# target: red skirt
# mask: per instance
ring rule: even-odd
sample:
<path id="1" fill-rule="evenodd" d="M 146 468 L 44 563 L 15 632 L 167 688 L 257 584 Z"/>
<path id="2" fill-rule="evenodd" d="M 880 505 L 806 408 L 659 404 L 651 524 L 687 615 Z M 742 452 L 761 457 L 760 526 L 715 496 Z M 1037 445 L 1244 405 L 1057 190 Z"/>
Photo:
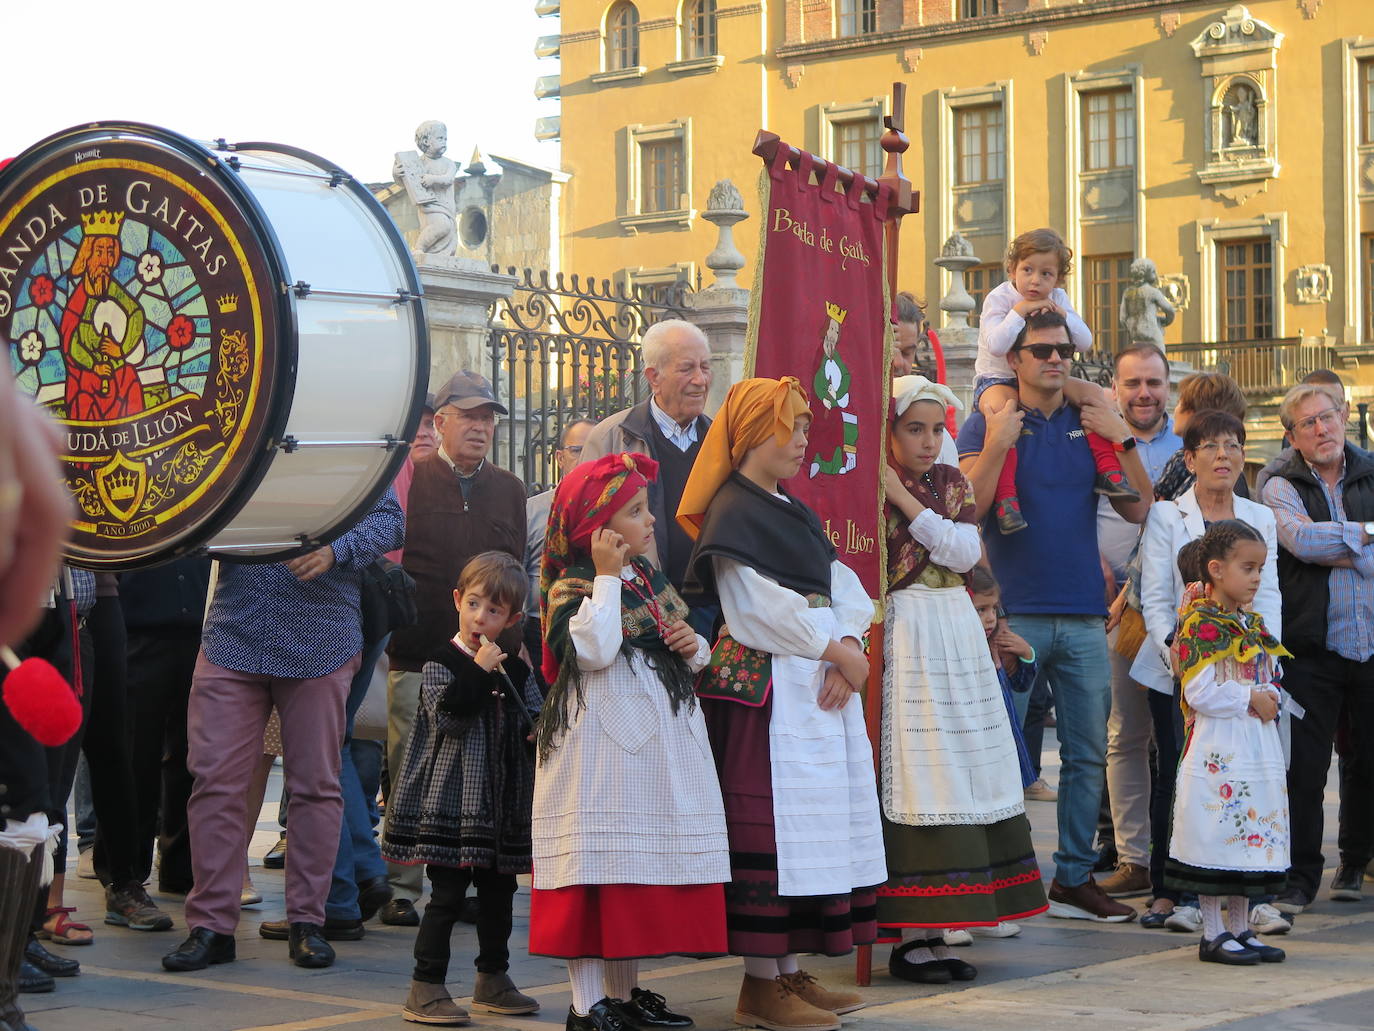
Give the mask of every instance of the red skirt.
<path id="1" fill-rule="evenodd" d="M 611 885 L 574 885 L 548 890 L 534 889 L 531 894 L 529 953 L 553 958 L 645 959 L 671 955 L 710 956 L 726 954 L 726 936 L 724 894 L 722 884 L 682 885 L 615 884 Z"/>

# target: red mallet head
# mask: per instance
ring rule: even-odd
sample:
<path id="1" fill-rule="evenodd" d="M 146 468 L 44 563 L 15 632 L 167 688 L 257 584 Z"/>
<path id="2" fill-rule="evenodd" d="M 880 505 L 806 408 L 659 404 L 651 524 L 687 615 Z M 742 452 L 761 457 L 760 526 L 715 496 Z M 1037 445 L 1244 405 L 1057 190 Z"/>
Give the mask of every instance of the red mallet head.
<path id="1" fill-rule="evenodd" d="M 3 700 L 15 720 L 41 744 L 47 747 L 56 747 L 66 743 L 80 727 L 82 718 L 81 705 L 67 680 L 47 661 L 35 657 L 12 664 L 13 653 L 4 648 L 4 659 L 11 669 L 3 684 Z"/>

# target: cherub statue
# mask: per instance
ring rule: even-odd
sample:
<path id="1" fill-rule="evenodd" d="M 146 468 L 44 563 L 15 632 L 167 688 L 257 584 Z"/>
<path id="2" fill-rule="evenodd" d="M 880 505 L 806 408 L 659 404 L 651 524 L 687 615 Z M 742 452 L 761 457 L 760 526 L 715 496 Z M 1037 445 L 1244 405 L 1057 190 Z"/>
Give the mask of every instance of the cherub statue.
<path id="1" fill-rule="evenodd" d="M 427 120 L 416 127 L 415 140 L 418 151 L 397 152 L 392 174 L 397 183 L 404 186 L 418 211 L 421 225 L 414 249 L 418 254 L 442 257 L 453 256 L 456 248 L 456 214 L 454 194 L 454 182 L 459 168 L 454 161 L 444 156 L 447 145 L 447 129 L 445 123 L 435 120 Z"/>
<path id="2" fill-rule="evenodd" d="M 1164 340 L 1163 328 L 1172 323 L 1176 313 L 1174 306 L 1158 287 L 1158 277 L 1155 263 L 1149 258 L 1141 257 L 1132 261 L 1130 268 L 1131 284 L 1123 293 L 1120 308 L 1120 321 L 1126 332 L 1127 339 L 1131 344 L 1150 343 L 1162 347 Z"/>

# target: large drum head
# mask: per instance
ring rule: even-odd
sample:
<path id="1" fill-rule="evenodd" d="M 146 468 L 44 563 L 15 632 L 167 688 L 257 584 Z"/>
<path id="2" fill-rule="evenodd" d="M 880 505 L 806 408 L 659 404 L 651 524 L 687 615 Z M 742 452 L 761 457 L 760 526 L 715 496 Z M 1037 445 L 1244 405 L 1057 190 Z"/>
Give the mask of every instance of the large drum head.
<path id="1" fill-rule="evenodd" d="M 245 504 L 264 472 L 287 417 L 294 381 L 292 310 L 271 229 L 249 193 L 209 150 L 165 130 L 135 125 L 94 125 L 57 134 L 24 153 L 0 175 L 0 338 L 8 341 L 13 370 L 22 389 L 49 409 L 61 425 L 66 476 L 78 508 L 68 555 L 77 564 L 110 570 L 176 557 L 204 545 Z"/>

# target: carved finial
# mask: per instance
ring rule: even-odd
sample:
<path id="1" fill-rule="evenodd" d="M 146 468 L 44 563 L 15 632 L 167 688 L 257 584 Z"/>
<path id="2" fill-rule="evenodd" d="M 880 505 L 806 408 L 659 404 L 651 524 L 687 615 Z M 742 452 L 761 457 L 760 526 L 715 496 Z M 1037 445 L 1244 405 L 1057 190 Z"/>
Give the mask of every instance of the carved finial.
<path id="1" fill-rule="evenodd" d="M 478 176 L 485 175 L 487 170 L 479 147 L 475 146 L 465 170 L 467 174 Z"/>
<path id="2" fill-rule="evenodd" d="M 736 275 L 745 263 L 745 259 L 733 240 L 733 228 L 735 224 L 748 218 L 741 193 L 731 180 L 725 179 L 717 182 L 709 192 L 707 208 L 702 212 L 702 218 L 716 225 L 719 233 L 715 248 L 705 257 L 705 264 L 716 276 L 711 288 L 738 289 Z"/>
<path id="3" fill-rule="evenodd" d="M 974 255 L 973 245 L 957 230 L 951 234 L 942 247 L 941 252 L 941 257 L 970 257 Z"/>
<path id="4" fill-rule="evenodd" d="M 708 195 L 707 210 L 739 211 L 744 210 L 743 198 L 740 192 L 730 179 L 724 179 L 717 182 L 711 189 Z"/>

